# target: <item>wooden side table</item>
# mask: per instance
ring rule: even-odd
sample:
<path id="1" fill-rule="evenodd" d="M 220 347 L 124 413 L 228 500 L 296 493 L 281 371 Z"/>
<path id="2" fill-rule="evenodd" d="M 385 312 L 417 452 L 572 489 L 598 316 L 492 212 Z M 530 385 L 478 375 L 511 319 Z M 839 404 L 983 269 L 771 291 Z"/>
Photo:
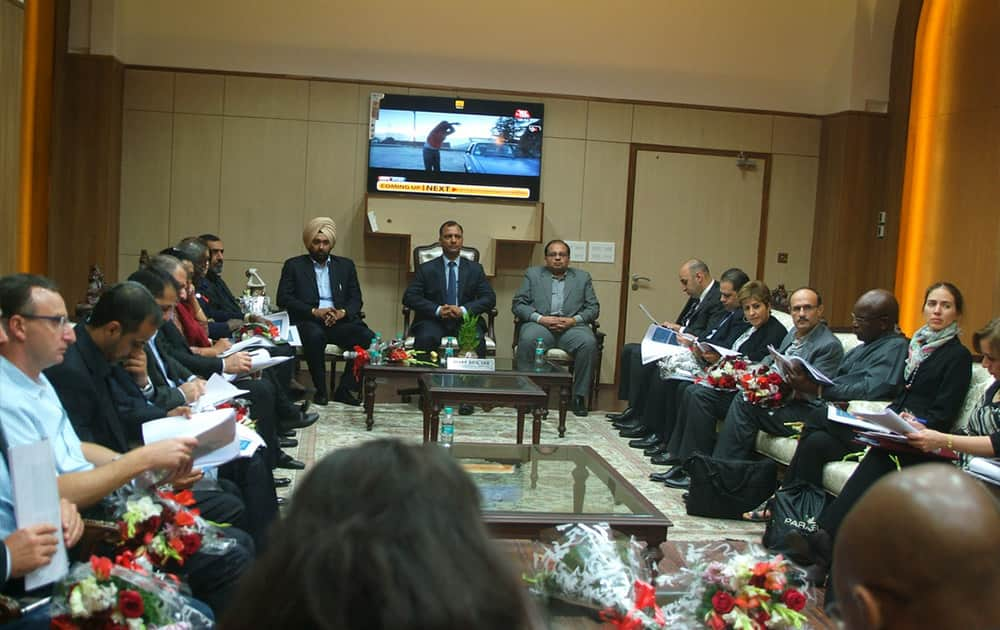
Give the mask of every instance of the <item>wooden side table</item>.
<path id="1" fill-rule="evenodd" d="M 423 373 L 419 379 L 423 416 L 423 441 L 437 441 L 440 413 L 445 406 L 457 406 L 461 404 L 513 407 L 517 410 L 517 444 L 523 444 L 525 414 L 532 413 L 532 444 L 540 443 L 541 421 L 547 406 L 548 395 L 527 377 L 492 373 L 471 374 L 438 373 Z"/>

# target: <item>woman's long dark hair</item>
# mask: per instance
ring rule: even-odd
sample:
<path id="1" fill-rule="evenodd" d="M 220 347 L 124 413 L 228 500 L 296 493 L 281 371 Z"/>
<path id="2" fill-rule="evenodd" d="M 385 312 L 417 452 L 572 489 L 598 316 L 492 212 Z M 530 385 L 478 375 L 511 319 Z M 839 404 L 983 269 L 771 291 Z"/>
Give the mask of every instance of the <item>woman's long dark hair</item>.
<path id="1" fill-rule="evenodd" d="M 272 531 L 268 552 L 256 562 L 219 627 L 228 630 L 248 628 L 325 628 L 341 630 L 452 630 L 471 628 L 507 630 L 531 627 L 524 592 L 515 574 L 488 537 L 479 512 L 480 497 L 472 481 L 450 455 L 435 445 L 412 446 L 393 440 L 379 440 L 331 453 L 316 465 L 296 491 L 287 514 Z"/>

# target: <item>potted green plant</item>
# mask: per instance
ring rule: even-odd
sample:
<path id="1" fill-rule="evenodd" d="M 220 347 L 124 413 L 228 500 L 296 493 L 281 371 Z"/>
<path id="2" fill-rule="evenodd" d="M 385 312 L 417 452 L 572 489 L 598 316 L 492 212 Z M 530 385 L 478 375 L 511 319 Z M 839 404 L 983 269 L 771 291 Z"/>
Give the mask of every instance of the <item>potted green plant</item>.
<path id="1" fill-rule="evenodd" d="M 481 318 L 477 315 L 471 315 L 466 312 L 463 316 L 463 321 L 458 332 L 458 336 L 459 356 L 466 357 L 476 357 L 479 344 L 479 329 L 478 325 Z"/>

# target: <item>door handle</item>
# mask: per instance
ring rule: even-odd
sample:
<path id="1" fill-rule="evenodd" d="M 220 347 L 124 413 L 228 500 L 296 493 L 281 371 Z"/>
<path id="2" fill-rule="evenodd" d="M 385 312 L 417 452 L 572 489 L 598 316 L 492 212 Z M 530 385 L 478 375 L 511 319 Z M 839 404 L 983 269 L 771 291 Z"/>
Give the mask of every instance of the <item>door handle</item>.
<path id="1" fill-rule="evenodd" d="M 631 277 L 631 289 L 634 291 L 638 290 L 639 286 L 639 281 L 643 281 L 647 282 L 652 281 L 650 277 L 641 276 L 633 274 Z"/>

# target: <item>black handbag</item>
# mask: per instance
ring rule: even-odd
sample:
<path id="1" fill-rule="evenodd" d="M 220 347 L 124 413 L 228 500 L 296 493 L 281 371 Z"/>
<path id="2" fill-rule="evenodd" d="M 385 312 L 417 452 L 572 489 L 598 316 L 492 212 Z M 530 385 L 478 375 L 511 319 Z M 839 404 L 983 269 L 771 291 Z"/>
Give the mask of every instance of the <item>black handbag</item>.
<path id="1" fill-rule="evenodd" d="M 686 460 L 683 465 L 690 478 L 689 494 L 686 502 L 688 515 L 733 519 L 741 519 L 743 513 L 755 508 L 772 495 L 777 486 L 777 466 L 773 460 L 722 460 L 696 452 Z"/>
<path id="2" fill-rule="evenodd" d="M 777 491 L 769 506 L 771 517 L 767 524 L 762 541 L 765 547 L 776 552 L 786 552 L 785 539 L 790 532 L 795 531 L 807 537 L 819 528 L 818 520 L 828 500 L 827 495 L 823 490 L 806 481 L 797 481 Z"/>

